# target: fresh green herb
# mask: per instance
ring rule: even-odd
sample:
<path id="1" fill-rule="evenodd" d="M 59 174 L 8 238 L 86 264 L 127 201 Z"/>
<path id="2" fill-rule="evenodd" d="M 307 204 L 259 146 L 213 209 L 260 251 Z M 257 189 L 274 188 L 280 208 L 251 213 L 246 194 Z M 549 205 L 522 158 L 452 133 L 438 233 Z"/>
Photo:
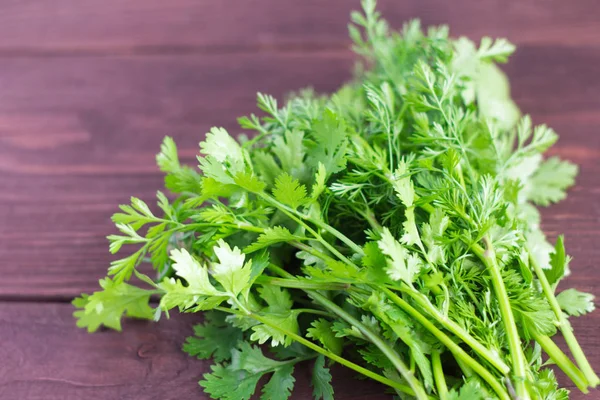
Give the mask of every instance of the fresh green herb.
<path id="1" fill-rule="evenodd" d="M 489 399 L 565 399 L 569 391 L 558 388 L 554 373 L 547 368 L 541 350 L 584 392 L 600 383 L 573 334 L 568 318 L 594 310 L 593 296 L 571 289 L 554 294 L 562 277 L 570 270 L 562 236 L 552 248 L 540 228 L 540 215 L 535 207 L 562 200 L 578 169 L 573 164 L 554 157 L 543 161 L 542 155 L 558 138 L 547 126 L 533 126 L 529 116 L 522 117 L 510 98 L 507 80 L 494 63 L 506 62 L 515 47 L 504 39 L 483 38 L 479 46 L 465 38 L 450 39 L 447 27 L 432 27 L 424 34 L 417 21 L 408 22 L 399 34 L 391 32 L 376 10 L 374 0 L 363 0 L 363 13 L 353 12 L 350 33 L 356 51 L 367 65 L 354 79 L 331 96 L 317 96 L 309 90 L 291 97 L 281 108 L 272 96 L 258 94 L 258 106 L 266 115 L 239 118 L 242 128 L 256 132 L 252 139 L 238 141 L 222 128 L 212 128 L 200 145 L 199 170 L 180 164 L 174 140 L 166 137 L 156 161 L 166 175 L 165 186 L 177 196 L 172 202 L 158 191 L 159 216 L 137 197 L 112 217 L 120 233 L 108 237 L 112 254 L 134 245 L 137 250 L 110 265 L 109 276 L 100 281 L 101 290 L 74 300 L 78 325 L 94 332 L 102 325 L 120 330 L 122 317 L 157 319 L 175 307 L 182 312 L 205 312 L 205 320 L 183 346 L 190 355 L 216 362 L 199 383 L 214 399 L 248 399 L 259 392 L 262 399 L 286 400 L 294 389 L 294 365 L 311 362 L 314 399 L 334 399 L 330 367 L 334 362 L 379 382 L 401 398 L 456 400 Z M 550 338 L 560 331 L 564 337 L 573 361 Z M 137 267 L 148 260 L 157 272 L 153 280 Z"/>

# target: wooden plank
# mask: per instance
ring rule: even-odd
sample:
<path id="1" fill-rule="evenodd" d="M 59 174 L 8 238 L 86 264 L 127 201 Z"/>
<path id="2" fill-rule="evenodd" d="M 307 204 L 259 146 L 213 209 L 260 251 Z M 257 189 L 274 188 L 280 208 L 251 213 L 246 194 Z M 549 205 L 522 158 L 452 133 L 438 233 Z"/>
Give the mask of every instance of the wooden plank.
<path id="1" fill-rule="evenodd" d="M 236 134 L 235 117 L 254 111 L 254 93 L 260 90 L 280 96 L 288 90 L 312 84 L 320 91 L 331 91 L 348 78 L 352 57 L 347 52 L 327 52 L 316 54 L 288 53 L 171 57 L 89 57 L 4 59 L 0 66 L 0 188 L 0 263 L 3 275 L 0 285 L 0 296 L 70 297 L 96 288 L 97 279 L 103 276 L 111 259 L 104 237 L 114 231 L 109 218 L 119 204 L 127 202 L 130 194 L 151 201 L 156 190 L 162 187 L 162 179 L 155 166 L 154 156 L 165 133 L 175 137 L 187 162 L 194 163 L 198 142 L 211 125 L 224 125 Z M 600 136 L 596 135 L 600 118 L 594 111 L 599 108 L 600 77 L 591 70 L 600 60 L 600 52 L 550 47 L 532 47 L 518 53 L 508 68 L 517 101 L 534 114 L 536 122 L 547 122 L 563 135 L 558 150 L 568 158 L 583 165 L 579 183 L 567 201 L 549 211 L 546 226 L 556 232 L 567 231 L 576 260 L 588 266 L 600 255 L 596 245 L 600 208 L 591 199 L 598 196 Z"/>
<path id="2" fill-rule="evenodd" d="M 182 353 L 181 347 L 187 336 L 192 335 L 192 325 L 201 321 L 201 315 L 176 315 L 170 320 L 162 320 L 158 323 L 139 321 L 125 321 L 123 332 L 105 331 L 89 334 L 84 330 L 76 329 L 72 315 L 73 308 L 66 304 L 0 303 L 0 354 L 2 358 L 0 365 L 0 399 L 53 400 L 77 400 L 85 398 L 131 400 L 143 399 L 148 400 L 207 399 L 197 382 L 208 369 L 211 363 L 197 360 Z M 348 385 L 342 383 L 354 381 L 354 372 L 340 368 L 334 371 L 336 398 L 341 400 L 362 399 L 384 400 L 390 397 L 382 395 L 382 387 L 371 381 Z M 299 400 L 311 398 L 309 363 L 298 367 L 295 375 L 297 379 L 293 399 Z"/>
<path id="3" fill-rule="evenodd" d="M 106 331 L 89 334 L 83 330 L 75 328 L 70 304 L 0 303 L 0 353 L 2 360 L 0 367 L 0 398 L 36 400 L 78 400 L 83 398 L 133 400 L 208 399 L 196 382 L 208 371 L 210 363 L 186 356 L 181 350 L 181 345 L 191 333 L 193 324 L 200 321 L 200 315 L 176 315 L 170 320 L 163 320 L 158 323 L 135 321 L 124 322 L 124 332 Z M 336 366 L 333 370 L 333 380 L 337 400 L 361 399 L 382 400 L 392 398 L 383 394 L 383 388 L 372 381 L 357 382 L 353 371 Z M 596 313 L 590 317 L 573 320 L 574 329 L 591 360 L 600 360 L 600 339 L 596 333 L 600 315 Z M 309 363 L 297 367 L 293 400 L 311 399 Z M 575 388 L 572 399 L 585 399 Z M 571 387 L 565 378 L 561 376 L 562 384 Z"/>
<path id="4" fill-rule="evenodd" d="M 307 0 L 300 2 L 292 0 L 171 0 L 167 2 L 160 0 L 121 1 L 117 0 L 58 0 L 50 2 L 42 0 L 25 1 L 4 1 L 0 6 L 0 53 L 7 55 L 32 54 L 42 55 L 84 53 L 136 53 L 214 51 L 236 51 L 251 48 L 287 50 L 291 47 L 318 48 L 345 47 L 348 43 L 346 27 L 351 10 L 359 8 L 359 0 L 329 0 L 326 5 L 320 0 Z M 410 18 L 421 18 L 425 25 L 448 23 L 454 35 L 467 35 L 478 38 L 482 35 L 507 36 L 518 43 L 543 43 L 581 45 L 599 45 L 600 37 L 597 33 L 600 26 L 595 10 L 596 0 L 579 0 L 574 2 L 526 0 L 507 2 L 500 0 L 464 0 L 458 3 L 444 0 L 381 0 L 379 8 L 395 28 Z"/>
<path id="5" fill-rule="evenodd" d="M 155 165 L 154 157 L 164 136 L 168 134 L 176 138 L 187 161 L 194 163 L 199 141 L 212 124 L 234 128 L 236 117 L 255 110 L 255 94 L 260 89 L 280 96 L 285 91 L 313 84 L 319 91 L 331 91 L 348 76 L 350 66 L 347 54 L 332 54 L 324 58 L 289 53 L 259 56 L 82 58 L 16 59 L 5 60 L 0 65 L 0 84 L 3 89 L 0 105 L 0 185 L 4 189 L 0 195 L 0 260 L 3 273 L 12 276 L 11 282 L 1 283 L 0 294 L 36 296 L 68 296 L 93 288 L 98 277 L 104 274 L 109 261 L 104 237 L 113 230 L 109 218 L 119 203 L 126 203 L 132 194 L 151 200 L 162 185 L 162 178 Z"/>

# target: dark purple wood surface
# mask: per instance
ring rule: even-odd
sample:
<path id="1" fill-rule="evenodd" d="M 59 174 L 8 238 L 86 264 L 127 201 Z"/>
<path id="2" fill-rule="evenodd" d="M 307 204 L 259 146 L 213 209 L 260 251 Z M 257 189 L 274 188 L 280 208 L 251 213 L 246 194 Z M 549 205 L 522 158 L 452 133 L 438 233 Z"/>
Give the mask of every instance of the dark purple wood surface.
<path id="1" fill-rule="evenodd" d="M 345 32 L 349 12 L 359 1 L 223 0 L 88 0 L 4 0 L 0 2 L 0 277 L 0 399 L 206 399 L 196 382 L 208 365 L 184 356 L 179 348 L 197 317 L 181 315 L 155 325 L 130 321 L 122 334 L 106 331 L 91 336 L 75 327 L 67 301 L 83 291 L 93 290 L 110 262 L 105 236 L 113 232 L 109 216 L 132 195 L 151 201 L 163 181 L 153 162 L 163 135 L 175 136 L 185 161 L 194 162 L 198 141 L 213 124 L 238 132 L 234 118 L 254 111 L 255 92 L 259 90 L 281 97 L 285 92 L 311 85 L 321 92 L 332 91 L 350 76 L 353 59 Z M 595 0 L 560 1 L 442 0 L 385 1 L 379 7 L 395 27 L 408 18 L 419 17 L 426 24 L 448 23 L 455 35 L 464 34 L 476 39 L 484 35 L 507 37 L 520 47 L 506 67 L 517 103 L 537 121 L 548 123 L 562 135 L 553 152 L 581 165 L 580 177 L 565 202 L 544 210 L 544 228 L 552 237 L 565 232 L 568 252 L 573 255 L 572 276 L 564 283 L 600 295 L 600 124 L 600 11 Z M 576 332 L 596 369 L 600 369 L 599 313 L 572 321 Z M 353 380 L 349 373 L 337 370 L 337 399 L 378 399 L 379 386 Z M 296 399 L 307 399 L 309 391 L 306 373 L 298 378 Z"/>

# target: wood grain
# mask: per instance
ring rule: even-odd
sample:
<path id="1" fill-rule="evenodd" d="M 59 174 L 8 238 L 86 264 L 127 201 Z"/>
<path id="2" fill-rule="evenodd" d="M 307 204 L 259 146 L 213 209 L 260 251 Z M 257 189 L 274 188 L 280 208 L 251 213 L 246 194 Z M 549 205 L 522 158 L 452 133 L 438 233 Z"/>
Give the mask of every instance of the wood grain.
<path id="1" fill-rule="evenodd" d="M 292 48 L 319 48 L 346 47 L 348 43 L 346 27 L 350 12 L 361 7 L 358 0 L 330 0 L 325 3 L 318 0 L 172 0 L 167 2 L 160 0 L 57 0 L 50 2 L 43 0 L 8 0 L 0 3 L 0 53 L 7 55 L 36 55 L 152 53 L 170 53 L 247 51 L 251 49 L 266 49 L 286 51 Z M 568 2 L 557 0 L 525 0 L 508 2 L 501 0 L 463 0 L 458 4 L 444 0 L 379 0 L 379 8 L 395 28 L 408 19 L 419 17 L 425 25 L 448 23 L 454 35 L 468 35 L 477 39 L 483 34 L 493 36 L 506 36 L 518 43 L 589 45 L 597 46 L 600 42 L 597 5 L 595 0 L 580 0 Z"/>
<path id="2" fill-rule="evenodd" d="M 70 304 L 0 303 L 0 358 L 0 398 L 27 400 L 77 400 L 85 398 L 97 399 L 146 400 L 208 399 L 196 382 L 209 370 L 209 363 L 186 356 L 181 350 L 181 345 L 192 332 L 192 324 L 200 322 L 199 315 L 176 315 L 170 319 L 154 323 L 142 321 L 126 321 L 123 332 L 105 331 L 90 334 L 75 327 Z M 333 370 L 333 381 L 337 399 L 351 400 L 355 399 L 384 400 L 392 397 L 382 394 L 382 387 L 371 381 L 357 382 L 352 371 L 336 366 Z M 594 328 L 600 321 L 597 313 L 590 317 L 573 321 L 574 328 L 588 355 L 594 359 L 600 358 L 600 342 Z M 305 400 L 310 398 L 310 364 L 306 363 L 295 370 L 296 383 L 292 400 Z M 572 399 L 585 399 L 574 388 Z M 566 386 L 572 386 L 560 376 Z"/>
<path id="3" fill-rule="evenodd" d="M 4 278 L 0 282 L 0 296 L 66 297 L 94 289 L 98 278 L 104 275 L 111 258 L 104 237 L 114 231 L 109 218 L 119 204 L 126 203 L 132 194 L 151 202 L 157 189 L 162 188 L 162 179 L 155 166 L 154 156 L 164 135 L 174 136 L 186 162 L 195 163 L 198 142 L 211 125 L 222 125 L 237 133 L 235 117 L 254 111 L 255 93 L 260 90 L 277 95 L 311 84 L 319 91 L 332 91 L 348 78 L 353 58 L 348 52 L 326 52 L 309 55 L 300 52 L 253 55 L 78 57 L 3 59 L 0 66 L 0 187 L 0 257 Z M 562 232 L 565 218 L 569 218 L 568 237 L 578 238 L 572 245 L 578 246 L 597 240 L 598 202 L 590 201 L 600 189 L 597 177 L 599 169 L 600 137 L 596 133 L 600 118 L 594 111 L 600 108 L 600 77 L 592 68 L 600 62 L 600 51 L 575 50 L 561 47 L 525 46 L 505 68 L 511 77 L 515 97 L 524 110 L 533 114 L 536 122 L 547 122 L 563 135 L 556 151 L 583 166 L 579 182 L 567 201 L 548 212 L 548 230 L 557 221 L 557 232 Z M 592 260 L 597 254 L 593 245 L 574 253 L 577 259 Z"/>
<path id="4" fill-rule="evenodd" d="M 210 127 L 217 124 L 239 134 L 234 118 L 254 111 L 254 94 L 260 90 L 280 97 L 288 91 L 313 84 L 318 91 L 330 92 L 350 77 L 352 62 L 346 28 L 349 11 L 358 7 L 359 0 L 218 0 L 54 0 L 7 0 L 0 2 L 0 273 L 0 399 L 35 399 L 206 399 L 196 382 L 209 365 L 185 356 L 179 348 L 200 316 L 180 315 L 157 324 L 137 321 L 125 322 L 123 333 L 107 331 L 91 335 L 75 327 L 71 306 L 63 303 L 83 291 L 93 291 L 111 260 L 104 237 L 114 231 L 109 216 L 133 194 L 150 202 L 163 179 L 154 166 L 154 156 L 164 134 L 175 137 L 185 161 L 193 165 L 198 142 Z M 511 79 L 514 97 L 525 112 L 531 113 L 536 123 L 546 122 L 562 135 L 553 152 L 581 165 L 581 175 L 566 201 L 544 210 L 543 227 L 550 237 L 566 232 L 567 251 L 574 256 L 571 275 L 561 287 L 573 286 L 600 296 L 600 274 L 596 264 L 600 256 L 600 78 L 596 66 L 600 64 L 600 28 L 596 0 L 561 1 L 445 0 L 379 0 L 381 11 L 395 28 L 409 18 L 420 17 L 424 25 L 449 23 L 454 35 L 507 37 L 520 47 L 505 68 Z M 384 399 L 379 386 L 371 382 L 357 383 L 349 370 L 335 369 L 336 399 Z M 574 329 L 594 367 L 600 371 L 599 311 L 573 322 Z M 307 368 L 298 370 L 294 400 L 310 398 Z M 585 398 L 574 391 L 573 400 Z M 596 391 L 586 398 L 600 398 Z"/>
<path id="5" fill-rule="evenodd" d="M 187 336 L 191 335 L 193 323 L 202 322 L 199 315 L 176 315 L 170 320 L 163 320 L 158 323 L 142 321 L 129 321 L 125 323 L 123 332 L 105 331 L 90 334 L 75 327 L 70 304 L 61 304 L 0 303 L 0 335 L 3 339 L 0 343 L 0 398 L 26 400 L 76 400 L 85 399 L 154 400 L 207 399 L 198 383 L 203 373 L 209 371 L 210 363 L 186 356 L 180 349 Z M 335 389 L 340 399 L 367 399 L 382 400 L 390 397 L 382 395 L 382 387 L 375 383 L 366 381 L 358 385 L 343 385 L 354 379 L 354 374 L 348 370 L 340 368 L 334 370 Z M 296 369 L 296 387 L 293 399 L 300 400 L 311 398 L 310 375 L 310 364 L 306 363 Z"/>

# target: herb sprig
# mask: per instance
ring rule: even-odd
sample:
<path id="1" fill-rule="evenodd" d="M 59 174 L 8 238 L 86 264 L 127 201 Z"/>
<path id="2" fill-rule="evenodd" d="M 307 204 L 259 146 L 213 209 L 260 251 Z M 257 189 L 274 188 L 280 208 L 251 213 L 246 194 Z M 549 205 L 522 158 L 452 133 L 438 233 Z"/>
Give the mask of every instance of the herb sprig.
<path id="1" fill-rule="evenodd" d="M 536 205 L 544 206 L 563 199 L 578 170 L 573 164 L 555 157 L 544 160 L 542 154 L 558 139 L 554 131 L 544 125 L 533 127 L 529 116 L 522 117 L 510 97 L 506 79 L 495 63 L 505 63 L 515 47 L 504 39 L 483 38 L 479 46 L 465 38 L 451 39 L 445 25 L 422 31 L 417 20 L 407 23 L 399 34 L 390 31 L 371 0 L 363 0 L 363 13 L 353 12 L 350 36 L 367 67 L 332 96 L 317 96 L 310 90 L 294 95 L 281 108 L 273 96 L 258 94 L 258 106 L 266 115 L 239 118 L 241 127 L 256 134 L 250 139 L 235 139 L 224 128 L 213 128 L 200 144 L 199 170 L 180 164 L 174 140 L 165 138 L 156 162 L 166 175 L 165 187 L 178 196 L 171 202 L 161 191 L 156 196 L 163 215 L 157 216 L 146 203 L 135 197 L 112 218 L 121 234 L 109 235 L 111 253 L 118 253 L 123 246 L 137 246 L 137 251 L 112 263 L 99 291 L 76 299 L 78 325 L 93 332 L 103 325 L 120 331 L 122 317 L 157 319 L 175 307 L 183 312 L 204 312 L 205 321 L 186 342 L 183 350 L 196 357 L 216 362 L 199 383 L 213 399 L 250 399 L 264 375 L 269 377 L 261 390 L 261 399 L 288 399 L 294 387 L 294 368 L 298 363 L 312 362 L 314 399 L 333 399 L 329 366 L 336 362 L 380 383 L 401 398 L 456 400 L 488 399 L 567 399 L 541 352 L 566 373 L 583 393 L 600 382 L 576 340 L 568 319 L 594 310 L 593 296 L 570 288 L 555 295 L 559 282 L 569 270 L 562 235 L 552 247 L 541 230 Z M 551 339 L 560 330 L 574 359 L 572 361 Z M 157 273 L 154 280 L 137 267 L 150 261 Z M 150 301 L 158 295 L 158 306 Z"/>

